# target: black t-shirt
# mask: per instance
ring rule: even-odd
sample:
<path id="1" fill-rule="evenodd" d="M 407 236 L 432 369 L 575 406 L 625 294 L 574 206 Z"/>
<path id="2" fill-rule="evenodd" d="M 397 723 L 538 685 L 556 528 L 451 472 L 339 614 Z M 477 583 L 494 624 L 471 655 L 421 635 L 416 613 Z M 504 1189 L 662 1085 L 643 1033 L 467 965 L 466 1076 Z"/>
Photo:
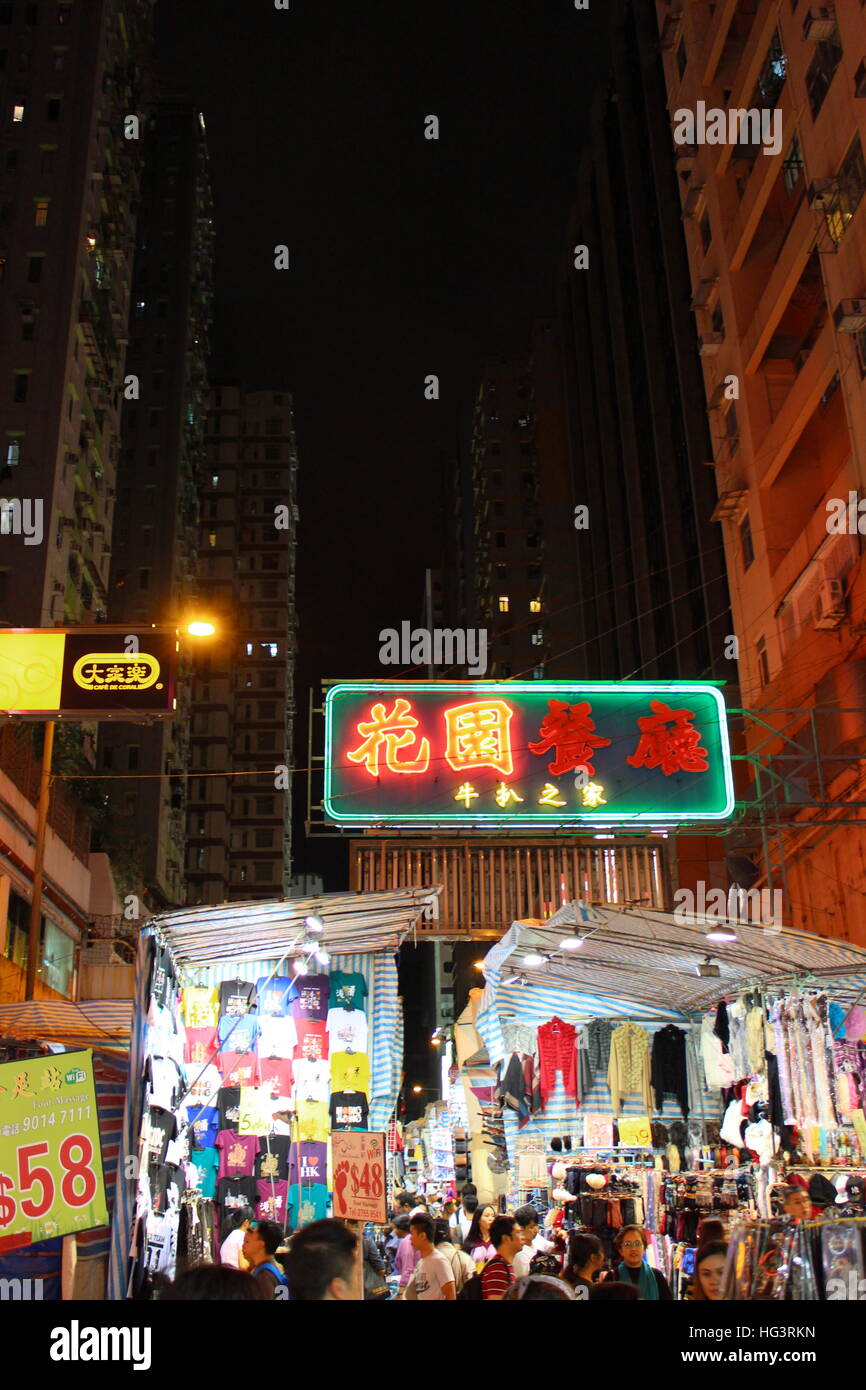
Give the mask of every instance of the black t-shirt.
<path id="1" fill-rule="evenodd" d="M 367 1130 L 369 1108 L 364 1092 L 336 1092 L 331 1095 L 330 1104 L 331 1125 L 333 1130 Z"/>
<path id="2" fill-rule="evenodd" d="M 155 955 L 151 983 L 151 995 L 161 1007 L 165 1007 L 177 991 L 177 983 L 170 953 L 166 948 L 157 947 Z"/>
<path id="3" fill-rule="evenodd" d="M 222 1178 L 217 1185 L 217 1202 L 219 1210 L 221 1230 L 227 1230 L 227 1220 L 231 1212 L 239 1207 L 248 1206 L 255 1209 L 258 1198 L 258 1187 L 255 1179 L 251 1177 L 235 1178 Z"/>
<path id="4" fill-rule="evenodd" d="M 240 1092 L 240 1086 L 229 1086 L 218 1089 L 216 1103 L 219 1116 L 219 1130 L 229 1129 L 237 1131 L 239 1122 Z"/>
<path id="5" fill-rule="evenodd" d="M 169 1111 L 156 1106 L 150 1106 L 148 1113 L 149 1123 L 148 1160 L 150 1164 L 163 1164 L 168 1143 L 177 1136 L 177 1127 L 174 1115 Z"/>
<path id="6" fill-rule="evenodd" d="M 164 1213 L 172 1207 L 178 1210 L 185 1185 L 180 1166 L 162 1163 L 149 1171 L 152 1207 L 155 1213 Z"/>
<path id="7" fill-rule="evenodd" d="M 269 1136 L 260 1138 L 259 1152 L 255 1160 L 254 1175 L 259 1180 L 289 1180 L 289 1150 L 291 1142 L 289 1136 Z"/>
<path id="8" fill-rule="evenodd" d="M 255 1006 L 256 1000 L 256 992 L 254 983 L 238 978 L 221 983 L 219 990 L 219 1005 L 221 1017 L 234 1017 L 243 1016 Z"/>

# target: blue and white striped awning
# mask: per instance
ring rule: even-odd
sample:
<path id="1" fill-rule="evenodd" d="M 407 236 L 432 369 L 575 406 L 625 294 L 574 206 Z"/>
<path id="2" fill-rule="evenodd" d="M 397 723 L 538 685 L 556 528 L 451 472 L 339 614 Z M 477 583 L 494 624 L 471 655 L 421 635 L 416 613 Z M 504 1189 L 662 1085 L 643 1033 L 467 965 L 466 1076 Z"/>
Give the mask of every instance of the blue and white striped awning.
<path id="1" fill-rule="evenodd" d="M 0 1038 L 31 1039 L 62 1044 L 72 1048 L 129 1048 L 133 1006 L 132 1001 L 112 999 L 80 1002 L 36 1000 L 0 1005 Z"/>
<path id="2" fill-rule="evenodd" d="M 708 919 L 641 908 L 569 904 L 547 921 L 516 922 L 485 957 L 484 976 L 494 993 L 517 973 L 530 983 L 568 992 L 575 1008 L 574 993 L 583 996 L 587 1014 L 613 1016 L 640 1012 L 663 1021 L 695 1015 L 721 999 L 754 986 L 782 988 L 796 980 L 824 985 L 840 1002 L 852 1002 L 866 990 L 866 949 L 816 934 L 731 921 L 737 939 L 728 944 L 708 943 L 706 934 L 712 924 Z M 561 950 L 560 943 L 576 929 L 585 933 L 582 945 L 574 951 Z M 700 977 L 696 968 L 710 956 L 719 969 L 718 977 Z M 526 967 L 523 962 L 530 951 L 547 956 L 541 968 Z"/>

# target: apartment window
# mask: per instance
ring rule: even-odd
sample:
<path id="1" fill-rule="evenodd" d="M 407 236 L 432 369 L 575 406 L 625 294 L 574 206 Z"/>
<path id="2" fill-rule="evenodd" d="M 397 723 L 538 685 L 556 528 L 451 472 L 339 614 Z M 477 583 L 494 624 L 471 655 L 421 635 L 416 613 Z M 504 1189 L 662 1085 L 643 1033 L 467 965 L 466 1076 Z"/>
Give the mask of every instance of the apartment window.
<path id="1" fill-rule="evenodd" d="M 139 763 L 139 745 L 129 745 L 127 752 L 127 770 L 134 771 L 138 769 Z"/>
<path id="2" fill-rule="evenodd" d="M 60 118 L 62 102 L 60 97 L 52 97 L 48 99 L 46 106 L 46 117 L 49 122 L 57 122 Z"/>
<path id="3" fill-rule="evenodd" d="M 770 683 L 770 673 L 767 649 L 765 637 L 762 635 L 757 639 L 756 646 L 756 657 L 760 684 L 763 689 Z"/>
<path id="4" fill-rule="evenodd" d="M 799 186 L 804 174 L 804 162 L 799 137 L 796 133 L 783 163 L 783 176 L 785 187 L 789 195 L 792 195 Z"/>
<path id="5" fill-rule="evenodd" d="M 277 671 L 261 671 L 259 678 L 259 687 L 262 689 L 275 689 L 277 686 Z"/>
<path id="6" fill-rule="evenodd" d="M 256 849 L 265 848 L 273 848 L 273 831 L 264 829 L 256 829 L 254 836 L 254 845 Z"/>
<path id="7" fill-rule="evenodd" d="M 215 548 L 217 543 L 217 536 L 215 532 L 210 532 L 208 535 L 208 543 L 210 548 Z"/>
<path id="8" fill-rule="evenodd" d="M 815 53 L 806 74 L 806 86 L 813 121 L 819 115 L 836 71 L 842 59 L 841 41 L 838 32 L 830 39 L 817 42 Z"/>
<path id="9" fill-rule="evenodd" d="M 531 644 L 535 646 L 539 646 L 543 645 L 543 632 L 540 628 L 531 633 Z"/>
<path id="10" fill-rule="evenodd" d="M 246 881 L 247 877 L 247 869 L 246 865 L 242 865 L 239 869 L 239 879 L 242 883 Z"/>
<path id="11" fill-rule="evenodd" d="M 542 606 L 540 598 L 530 599 L 529 610 L 532 613 L 540 613 L 542 609 Z"/>
<path id="12" fill-rule="evenodd" d="M 10 441 L 7 445 L 6 454 L 6 466 L 10 468 L 19 464 L 21 460 L 21 443 L 19 439 L 15 439 Z"/>
<path id="13" fill-rule="evenodd" d="M 17 171 L 19 158 L 18 150 L 8 151 L 6 158 L 6 168 L 7 172 L 13 172 Z"/>
<path id="14" fill-rule="evenodd" d="M 840 243 L 862 199 L 866 183 L 866 168 L 859 134 L 852 144 L 840 168 L 837 178 L 838 189 L 830 205 L 824 212 L 829 235 L 836 245 Z"/>
<path id="15" fill-rule="evenodd" d="M 15 504 L 11 502 L 0 502 L 0 535 L 8 535 L 13 534 L 15 523 Z"/>
<path id="16" fill-rule="evenodd" d="M 197 833 L 203 836 L 206 832 L 206 816 L 200 813 L 197 817 Z"/>
<path id="17" fill-rule="evenodd" d="M 268 419 L 265 424 L 265 434 L 280 434 L 282 427 L 282 423 L 280 419 Z"/>
<path id="18" fill-rule="evenodd" d="M 276 738 L 275 734 L 269 732 L 259 731 L 256 736 L 256 743 L 257 751 L 274 751 L 276 744 Z"/>
<path id="19" fill-rule="evenodd" d="M 6 275 L 6 257 L 0 257 L 0 283 L 4 282 Z"/>
<path id="20" fill-rule="evenodd" d="M 196 848 L 196 869 L 201 870 L 205 868 L 206 852 L 206 848 L 201 846 Z"/>
<path id="21" fill-rule="evenodd" d="M 28 389 L 29 371 L 15 371 L 13 381 L 13 399 L 15 403 L 22 403 L 26 402 Z"/>
<path id="22" fill-rule="evenodd" d="M 44 255 L 38 254 L 28 255 L 28 266 L 27 277 L 28 283 L 39 283 L 42 279 Z"/>
<path id="23" fill-rule="evenodd" d="M 499 470 L 493 470 L 490 475 L 491 483 L 493 487 L 498 489 L 502 487 L 503 483 L 503 473 Z"/>
<path id="24" fill-rule="evenodd" d="M 509 596 L 500 594 L 498 602 L 499 606 L 499 611 L 505 613 L 509 612 L 510 604 Z"/>
<path id="25" fill-rule="evenodd" d="M 26 6 L 25 21 L 28 26 L 35 26 L 38 22 L 38 13 L 39 7 L 37 3 L 28 3 Z"/>
<path id="26" fill-rule="evenodd" d="M 699 225 L 700 229 L 700 234 L 703 251 L 706 254 L 712 242 L 712 230 L 709 211 L 705 211 Z"/>
<path id="27" fill-rule="evenodd" d="M 501 532 L 495 532 L 495 548 L 502 549 L 506 547 L 506 542 L 505 533 Z"/>
<path id="28" fill-rule="evenodd" d="M 255 814 L 259 816 L 273 815 L 273 797 L 256 797 L 255 802 Z"/>
<path id="29" fill-rule="evenodd" d="M 103 753 L 102 760 L 104 768 L 108 769 L 112 769 L 114 765 L 114 751 L 113 747 L 103 747 Z"/>
<path id="30" fill-rule="evenodd" d="M 34 337 L 35 325 L 35 317 L 33 309 L 24 309 L 21 315 L 21 336 L 23 341 L 32 341 Z"/>
<path id="31" fill-rule="evenodd" d="M 13 3 L 0 4 L 0 24 L 11 24 L 13 17 Z"/>
<path id="32" fill-rule="evenodd" d="M 742 566 L 744 571 L 748 570 L 754 561 L 754 553 L 752 535 L 749 515 L 747 513 L 739 523 L 739 532 Z"/>
<path id="33" fill-rule="evenodd" d="M 139 589 L 144 590 L 149 590 L 150 569 L 147 567 L 139 569 Z"/>
<path id="34" fill-rule="evenodd" d="M 739 429 L 738 418 L 735 405 L 732 401 L 727 410 L 725 420 L 727 440 L 729 441 L 731 454 L 735 453 L 739 446 Z"/>
<path id="35" fill-rule="evenodd" d="M 276 658 L 279 654 L 279 644 L 274 642 L 261 642 L 259 645 L 262 655 L 272 658 Z"/>
<path id="36" fill-rule="evenodd" d="M 681 39 L 676 51 L 676 62 L 677 70 L 681 80 L 685 73 L 687 65 L 687 55 L 685 41 Z"/>
<path id="37" fill-rule="evenodd" d="M 257 882 L 270 882 L 273 877 L 273 873 L 271 864 L 266 862 L 257 862 L 254 867 L 254 880 Z"/>
<path id="38" fill-rule="evenodd" d="M 54 159 L 55 147 L 44 147 L 42 151 L 40 167 L 40 172 L 43 176 L 54 172 Z"/>
<path id="39" fill-rule="evenodd" d="M 23 123 L 25 112 L 25 103 L 17 103 L 13 105 L 12 112 L 12 119 L 13 123 Z"/>
<path id="40" fill-rule="evenodd" d="M 488 450 L 491 455 L 496 456 L 501 455 L 501 444 L 498 442 L 493 442 L 488 445 Z"/>
<path id="41" fill-rule="evenodd" d="M 152 388 L 154 392 L 161 390 L 163 385 L 163 372 L 160 371 L 152 373 Z"/>
<path id="42" fill-rule="evenodd" d="M 510 678 L 512 673 L 512 668 L 510 663 L 502 663 L 500 669 L 500 673 L 503 678 Z"/>
<path id="43" fill-rule="evenodd" d="M 212 488 L 218 487 L 219 483 L 219 474 L 211 474 L 211 484 Z"/>

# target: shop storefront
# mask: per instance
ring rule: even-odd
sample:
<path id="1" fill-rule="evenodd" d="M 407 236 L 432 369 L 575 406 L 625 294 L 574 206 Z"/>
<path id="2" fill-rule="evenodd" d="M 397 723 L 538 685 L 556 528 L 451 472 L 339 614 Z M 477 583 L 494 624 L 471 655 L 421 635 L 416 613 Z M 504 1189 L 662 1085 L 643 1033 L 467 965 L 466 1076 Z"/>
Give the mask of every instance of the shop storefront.
<path id="1" fill-rule="evenodd" d="M 395 953 L 424 913 L 431 911 L 436 889 L 201 907 L 150 921 L 140 943 L 129 1087 L 124 1118 L 124 1171 L 132 1175 L 119 1193 L 113 1228 L 110 1297 L 148 1296 L 155 1274 L 170 1278 L 189 1264 L 217 1259 L 222 1241 L 240 1210 L 274 1221 L 287 1233 L 332 1212 L 331 1134 L 340 1130 L 387 1131 L 398 1096 L 402 1064 L 402 1034 Z"/>

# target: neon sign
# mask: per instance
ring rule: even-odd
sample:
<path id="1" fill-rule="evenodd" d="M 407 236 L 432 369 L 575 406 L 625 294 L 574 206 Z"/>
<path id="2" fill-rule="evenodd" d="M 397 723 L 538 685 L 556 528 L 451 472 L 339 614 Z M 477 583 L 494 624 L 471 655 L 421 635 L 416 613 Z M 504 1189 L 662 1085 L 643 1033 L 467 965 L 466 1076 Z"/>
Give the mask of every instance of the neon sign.
<path id="1" fill-rule="evenodd" d="M 701 822 L 723 820 L 733 813 L 734 795 L 724 699 L 716 686 L 698 682 L 351 682 L 332 686 L 326 694 L 325 813 L 332 821 L 362 825 L 556 825 Z"/>

